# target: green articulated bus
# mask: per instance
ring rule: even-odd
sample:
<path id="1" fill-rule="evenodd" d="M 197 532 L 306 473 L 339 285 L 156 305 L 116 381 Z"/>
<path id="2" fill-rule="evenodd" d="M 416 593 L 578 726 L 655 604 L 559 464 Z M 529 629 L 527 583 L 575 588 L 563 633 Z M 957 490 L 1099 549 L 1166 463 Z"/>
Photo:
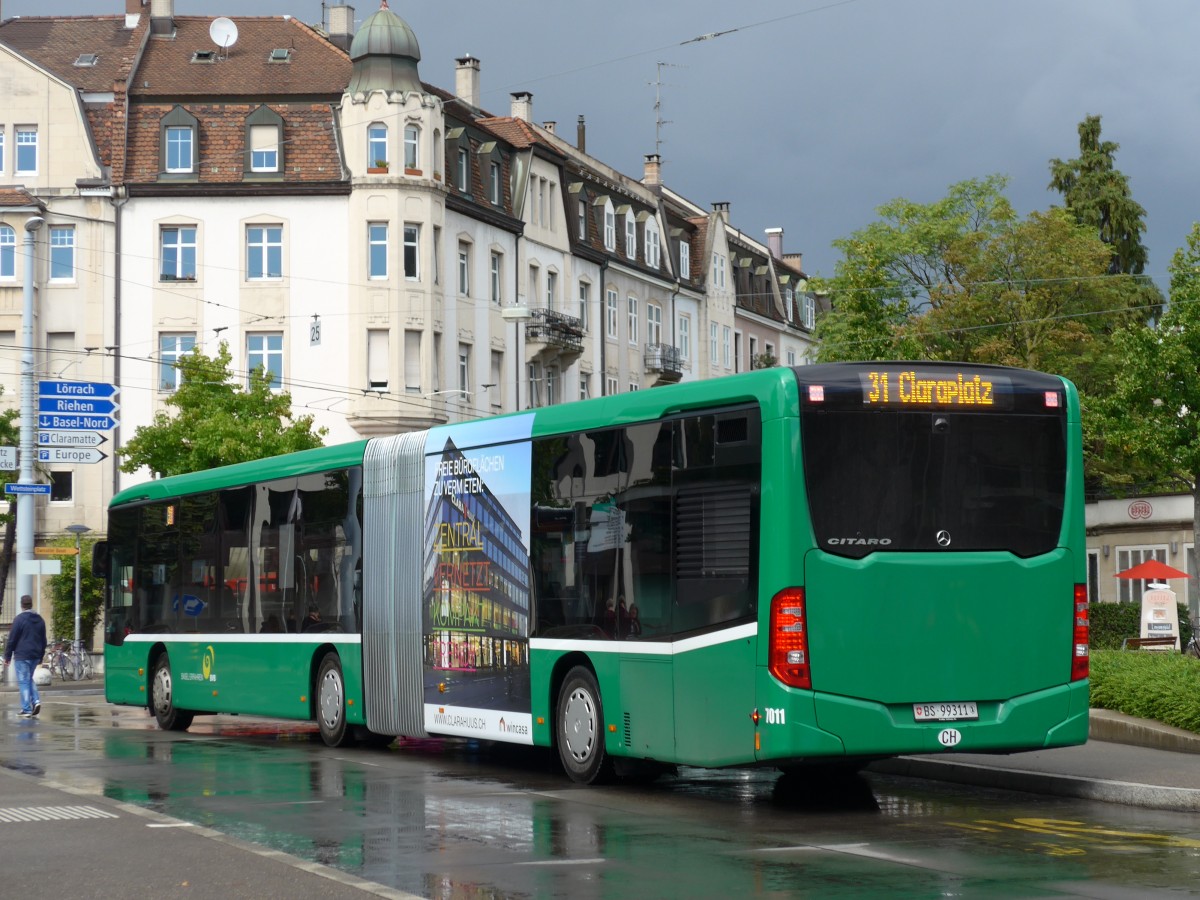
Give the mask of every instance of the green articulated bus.
<path id="1" fill-rule="evenodd" d="M 248 714 L 315 721 L 333 747 L 362 736 L 456 736 L 556 748 L 568 776 L 579 782 L 680 764 L 705 767 L 851 765 L 890 755 L 947 751 L 1004 752 L 1082 743 L 1088 728 L 1088 648 L 1080 413 L 1075 387 L 1063 378 L 1015 369 L 935 363 L 846 363 L 765 370 L 509 414 L 153 481 L 115 496 L 97 566 L 110 575 L 105 628 L 106 693 L 112 703 L 148 706 L 164 729 L 186 730 L 196 714 Z"/>

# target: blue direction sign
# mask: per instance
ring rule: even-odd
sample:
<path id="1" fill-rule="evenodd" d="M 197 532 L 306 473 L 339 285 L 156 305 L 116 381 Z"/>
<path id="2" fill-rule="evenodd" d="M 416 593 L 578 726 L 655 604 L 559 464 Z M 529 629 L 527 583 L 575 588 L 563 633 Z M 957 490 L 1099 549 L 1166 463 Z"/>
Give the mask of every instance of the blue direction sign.
<path id="1" fill-rule="evenodd" d="M 43 380 L 38 382 L 40 396 L 94 398 L 114 398 L 120 389 L 114 385 L 105 383 L 68 381 L 51 381 Z"/>
<path id="2" fill-rule="evenodd" d="M 5 495 L 24 494 L 50 494 L 51 490 L 50 484 L 5 483 Z"/>
<path id="3" fill-rule="evenodd" d="M 59 430 L 74 431 L 110 431 L 120 422 L 111 416 L 79 414 L 73 415 L 62 415 L 41 413 L 38 417 L 37 428 L 41 431 Z"/>
<path id="4" fill-rule="evenodd" d="M 115 413 L 120 405 L 109 399 L 97 399 L 74 397 L 53 397 L 41 396 L 39 400 L 39 412 L 44 413 L 108 415 Z"/>

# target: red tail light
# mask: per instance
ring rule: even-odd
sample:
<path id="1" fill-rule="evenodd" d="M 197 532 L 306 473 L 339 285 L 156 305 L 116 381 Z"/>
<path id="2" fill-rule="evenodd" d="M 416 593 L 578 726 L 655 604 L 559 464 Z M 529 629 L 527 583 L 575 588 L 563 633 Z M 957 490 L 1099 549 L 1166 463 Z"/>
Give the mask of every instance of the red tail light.
<path id="1" fill-rule="evenodd" d="M 1071 682 L 1089 678 L 1089 623 L 1087 589 L 1086 584 L 1075 584 L 1074 589 L 1074 618 L 1072 647 Z"/>
<path id="2" fill-rule="evenodd" d="M 811 689 L 812 685 L 807 637 L 807 627 L 805 611 L 805 594 L 803 588 L 788 588 L 776 594 L 771 603 L 769 651 L 769 672 L 781 682 L 792 687 Z"/>

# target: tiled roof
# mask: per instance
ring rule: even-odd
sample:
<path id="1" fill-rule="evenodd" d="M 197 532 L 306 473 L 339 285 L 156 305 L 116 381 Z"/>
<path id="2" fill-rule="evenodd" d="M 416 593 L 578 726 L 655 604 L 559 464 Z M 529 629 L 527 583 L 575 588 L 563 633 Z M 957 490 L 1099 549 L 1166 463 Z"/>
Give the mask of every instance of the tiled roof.
<path id="1" fill-rule="evenodd" d="M 344 180 L 337 145 L 332 108 L 328 102 L 267 103 L 284 121 L 282 182 L 291 184 L 339 182 Z M 196 181 L 183 183 L 215 184 L 266 181 L 265 177 L 245 173 L 243 155 L 246 144 L 246 118 L 262 104 L 256 103 L 185 103 L 182 107 L 198 120 Z M 160 142 L 160 121 L 175 107 L 174 103 L 139 103 L 131 104 L 126 179 L 131 184 L 156 183 L 164 170 Z"/>
<path id="2" fill-rule="evenodd" d="M 42 203 L 29 193 L 21 188 L 0 187 L 0 208 L 33 207 L 39 207 L 44 208 Z"/>
<path id="3" fill-rule="evenodd" d="M 495 117 L 478 120 L 478 124 L 488 128 L 517 149 L 526 149 L 535 144 L 539 143 L 547 147 L 551 147 L 548 143 L 541 141 L 535 129 L 525 120 L 512 117 Z"/>
<path id="4" fill-rule="evenodd" d="M 112 92 L 115 80 L 124 80 L 148 25 L 145 16 L 137 29 L 125 29 L 124 16 L 49 17 L 24 17 L 11 19 L 0 25 L 0 41 L 36 64 L 68 83 L 88 92 Z M 82 54 L 96 54 L 95 66 L 76 66 L 75 62 Z"/>
<path id="5" fill-rule="evenodd" d="M 133 98 L 234 96 L 270 98 L 300 95 L 309 97 L 320 96 L 339 101 L 350 79 L 352 64 L 347 53 L 295 18 L 271 17 L 237 17 L 238 40 L 224 51 L 216 46 L 208 35 L 211 17 L 176 16 L 174 37 L 151 37 L 130 92 Z M 192 62 L 196 51 L 209 51 L 220 57 L 211 62 Z M 288 61 L 271 62 L 271 53 L 277 49 L 289 50 Z"/>

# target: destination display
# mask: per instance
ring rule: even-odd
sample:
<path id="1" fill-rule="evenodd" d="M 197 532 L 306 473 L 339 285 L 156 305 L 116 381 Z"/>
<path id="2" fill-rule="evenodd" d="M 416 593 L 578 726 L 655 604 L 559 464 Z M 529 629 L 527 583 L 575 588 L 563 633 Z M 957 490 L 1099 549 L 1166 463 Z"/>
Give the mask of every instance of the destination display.
<path id="1" fill-rule="evenodd" d="M 1008 409 L 1011 405 L 1011 382 L 1008 378 L 989 372 L 985 374 L 968 370 L 949 370 L 923 371 L 915 369 L 862 371 L 859 375 L 864 405 L 939 408 L 968 407 L 980 409 Z"/>

